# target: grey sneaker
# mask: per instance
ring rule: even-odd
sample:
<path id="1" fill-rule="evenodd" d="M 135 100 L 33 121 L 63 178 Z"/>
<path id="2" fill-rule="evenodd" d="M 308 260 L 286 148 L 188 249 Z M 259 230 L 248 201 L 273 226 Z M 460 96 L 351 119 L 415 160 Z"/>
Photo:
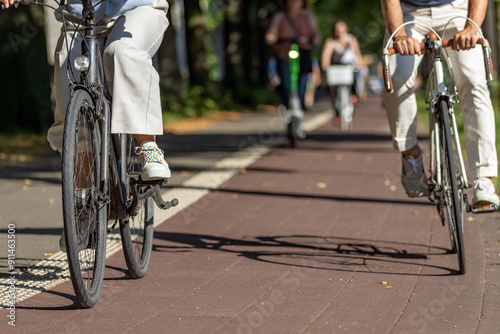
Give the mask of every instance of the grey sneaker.
<path id="1" fill-rule="evenodd" d="M 159 148 L 155 142 L 149 141 L 151 142 L 145 142 L 139 147 L 135 148 L 135 153 L 143 156 L 143 167 L 141 177 L 143 181 L 148 181 L 164 179 L 171 177 L 171 172 L 167 163 L 164 159 L 164 152 Z"/>
<path id="2" fill-rule="evenodd" d="M 426 176 L 424 171 L 422 159 L 421 155 L 415 159 L 412 155 L 407 157 L 402 156 L 402 172 L 401 181 L 404 188 L 406 192 L 409 197 L 420 197 L 428 195 L 428 184 Z"/>
<path id="3" fill-rule="evenodd" d="M 474 193 L 472 202 L 472 206 L 481 205 L 495 204 L 498 208 L 500 202 L 499 198 L 495 190 L 495 188 L 492 182 L 489 178 L 478 178 L 474 180 Z"/>

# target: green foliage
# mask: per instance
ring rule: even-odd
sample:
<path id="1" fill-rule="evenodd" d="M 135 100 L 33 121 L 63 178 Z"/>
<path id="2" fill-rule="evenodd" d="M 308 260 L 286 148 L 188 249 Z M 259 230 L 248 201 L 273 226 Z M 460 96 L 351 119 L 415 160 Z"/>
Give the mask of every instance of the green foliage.
<path id="1" fill-rule="evenodd" d="M 1 13 L 0 22 L 0 65 L 0 73 L 2 73 L 3 88 L 0 92 L 0 98 L 2 105 L 0 112 L 2 122 L 0 122 L 0 131 L 11 133 L 28 130 L 36 132 L 44 132 L 52 121 L 52 115 L 50 99 L 50 70 L 47 64 L 42 9 L 37 6 L 21 6 L 17 9 L 9 9 Z"/>
<path id="2" fill-rule="evenodd" d="M 170 93 L 162 96 L 162 108 L 165 113 L 179 115 L 185 117 L 199 117 L 216 110 L 222 110 L 228 108 L 232 103 L 232 98 L 230 93 L 228 92 L 223 93 L 219 90 L 209 93 L 201 86 L 195 86 L 184 90 L 181 94 L 174 94 Z"/>
<path id="3" fill-rule="evenodd" d="M 345 21 L 350 29 L 350 33 L 357 37 L 362 53 L 368 54 L 371 53 L 380 53 L 383 38 L 385 31 L 385 26 L 379 1 L 356 1 L 355 3 L 351 0 L 338 0 L 334 1 L 328 0 L 311 0 L 312 9 L 316 16 L 324 39 L 331 36 L 334 23 L 339 20 Z"/>

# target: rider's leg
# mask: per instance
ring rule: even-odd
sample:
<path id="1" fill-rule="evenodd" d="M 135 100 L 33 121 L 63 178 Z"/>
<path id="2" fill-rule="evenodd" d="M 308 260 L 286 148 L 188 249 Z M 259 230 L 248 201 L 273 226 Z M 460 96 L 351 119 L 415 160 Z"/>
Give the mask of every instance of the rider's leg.
<path id="1" fill-rule="evenodd" d="M 65 42 L 65 35 L 63 32 L 59 38 L 56 48 L 54 59 L 54 79 L 53 92 L 55 100 L 54 118 L 54 122 L 48 130 L 47 138 L 51 146 L 55 150 L 62 151 L 62 144 L 64 128 L 64 124 L 67 107 L 70 99 L 70 84 L 67 72 L 67 61 L 68 57 L 67 48 Z M 77 34 L 73 43 L 73 47 L 70 53 L 70 61 L 72 62 L 76 56 L 81 55 L 81 36 Z M 68 32 L 66 38 L 67 36 L 69 42 L 73 36 L 73 32 Z"/>
<path id="2" fill-rule="evenodd" d="M 298 88 L 299 96 L 301 104 L 302 110 L 306 110 L 305 101 L 305 94 L 307 85 L 308 75 L 309 74 L 300 74 L 298 78 Z"/>
<path id="3" fill-rule="evenodd" d="M 474 190 L 473 205 L 481 203 L 493 203 L 497 206 L 500 202 L 490 178 L 497 177 L 497 155 L 495 141 L 495 118 L 488 87 L 487 87 L 482 50 L 481 46 L 477 45 L 470 50 L 457 52 L 452 50 L 448 51 L 453 67 L 454 76 L 459 92 L 464 123 L 465 144 L 469 162 L 470 175 L 474 182 Z M 443 6 L 442 10 L 436 12 L 433 18 L 440 31 L 448 23 L 446 35 L 442 38 L 453 38 L 454 34 L 463 28 L 465 19 L 457 19 L 448 24 L 449 17 L 467 16 L 468 9 L 467 2 L 457 4 Z"/>
<path id="4" fill-rule="evenodd" d="M 289 66 L 289 62 L 281 59 L 277 57 L 277 65 L 278 73 L 281 79 L 280 90 L 282 103 L 288 110 L 290 107 L 290 89 L 291 83 Z"/>
<path id="5" fill-rule="evenodd" d="M 426 195 L 428 191 L 427 181 L 424 170 L 420 148 L 417 143 L 417 106 L 414 91 L 414 84 L 417 73 L 418 66 L 423 56 L 407 56 L 395 55 L 390 58 L 390 62 L 394 91 L 391 93 L 384 93 L 384 102 L 395 149 L 402 153 L 402 174 L 401 181 L 408 195 L 413 197 Z M 407 30 L 407 34 L 421 41 L 427 32 L 415 27 Z M 409 7 L 403 6 L 406 21 L 417 19 L 416 14 L 411 11 Z"/>
<path id="6" fill-rule="evenodd" d="M 154 8 L 150 6 L 142 6 L 127 12 L 117 20 L 108 36 L 104 51 L 104 65 L 108 82 L 108 86 L 113 97 L 111 133 L 135 133 L 141 148 L 136 151 L 143 155 L 144 161 L 142 176 L 143 180 L 160 179 L 170 177 L 170 171 L 164 159 L 163 151 L 158 148 L 154 140 L 154 136 L 163 134 L 162 114 L 159 85 L 159 75 L 153 65 L 152 58 L 156 53 L 162 41 L 168 22 L 164 10 Z"/>

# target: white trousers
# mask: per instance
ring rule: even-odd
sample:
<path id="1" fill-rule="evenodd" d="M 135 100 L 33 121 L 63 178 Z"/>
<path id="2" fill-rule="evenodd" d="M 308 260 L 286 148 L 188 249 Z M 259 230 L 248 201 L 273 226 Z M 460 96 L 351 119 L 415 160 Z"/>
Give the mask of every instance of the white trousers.
<path id="1" fill-rule="evenodd" d="M 479 45 L 469 51 L 455 51 L 448 48 L 456 83 L 459 93 L 464 122 L 464 130 L 466 149 L 469 161 L 470 175 L 473 179 L 479 177 L 497 177 L 497 157 L 495 145 L 495 126 L 494 113 L 485 77 L 485 73 L 482 50 Z M 405 56 L 397 55 L 390 57 L 390 64 L 394 89 L 393 93 L 384 93 L 384 100 L 395 149 L 401 152 L 408 150 L 417 144 L 417 105 L 413 89 L 418 67 L 423 56 Z M 430 8 L 418 8 L 402 5 L 405 22 L 414 21 L 430 26 L 444 38 L 453 38 L 454 34 L 464 28 L 465 19 L 456 19 L 448 26 L 444 35 L 444 29 L 449 20 L 456 16 L 467 16 L 468 0 L 457 0 L 446 5 Z M 407 34 L 421 41 L 430 33 L 429 29 L 411 25 L 406 27 Z"/>
<path id="2" fill-rule="evenodd" d="M 159 75 L 153 66 L 152 58 L 156 53 L 162 41 L 164 33 L 168 26 L 166 15 L 168 4 L 165 0 L 156 0 L 152 6 L 141 6 L 127 12 L 115 20 L 106 19 L 106 25 L 100 28 L 103 32 L 101 42 L 104 47 L 103 58 L 104 67 L 108 88 L 112 96 L 111 133 L 119 133 L 157 135 L 163 134 L 162 114 L 160 96 Z M 59 39 L 55 54 L 54 75 L 54 94 L 56 105 L 54 115 L 54 123 L 50 128 L 47 136 L 52 148 L 61 151 L 65 116 L 70 96 L 68 73 L 67 68 L 68 54 L 63 31 Z M 78 36 L 73 42 L 69 57 L 71 63 L 81 52 L 81 36 Z M 70 42 L 74 31 L 68 31 L 67 36 Z"/>

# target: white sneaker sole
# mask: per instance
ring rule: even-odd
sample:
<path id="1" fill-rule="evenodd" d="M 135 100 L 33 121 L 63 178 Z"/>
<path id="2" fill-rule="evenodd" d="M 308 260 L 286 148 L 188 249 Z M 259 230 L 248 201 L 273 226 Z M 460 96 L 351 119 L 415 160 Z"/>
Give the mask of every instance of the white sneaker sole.
<path id="1" fill-rule="evenodd" d="M 170 169 L 165 167 L 162 165 L 158 164 L 157 166 L 151 164 L 147 166 L 148 168 L 143 170 L 141 174 L 141 177 L 143 181 L 150 181 L 154 180 L 165 179 L 171 177 L 171 173 Z"/>
<path id="2" fill-rule="evenodd" d="M 500 203 L 500 201 L 498 196 L 494 194 L 482 193 L 484 194 L 478 194 L 473 197 L 472 205 L 476 206 L 477 205 L 493 204 L 497 206 L 498 207 Z"/>

